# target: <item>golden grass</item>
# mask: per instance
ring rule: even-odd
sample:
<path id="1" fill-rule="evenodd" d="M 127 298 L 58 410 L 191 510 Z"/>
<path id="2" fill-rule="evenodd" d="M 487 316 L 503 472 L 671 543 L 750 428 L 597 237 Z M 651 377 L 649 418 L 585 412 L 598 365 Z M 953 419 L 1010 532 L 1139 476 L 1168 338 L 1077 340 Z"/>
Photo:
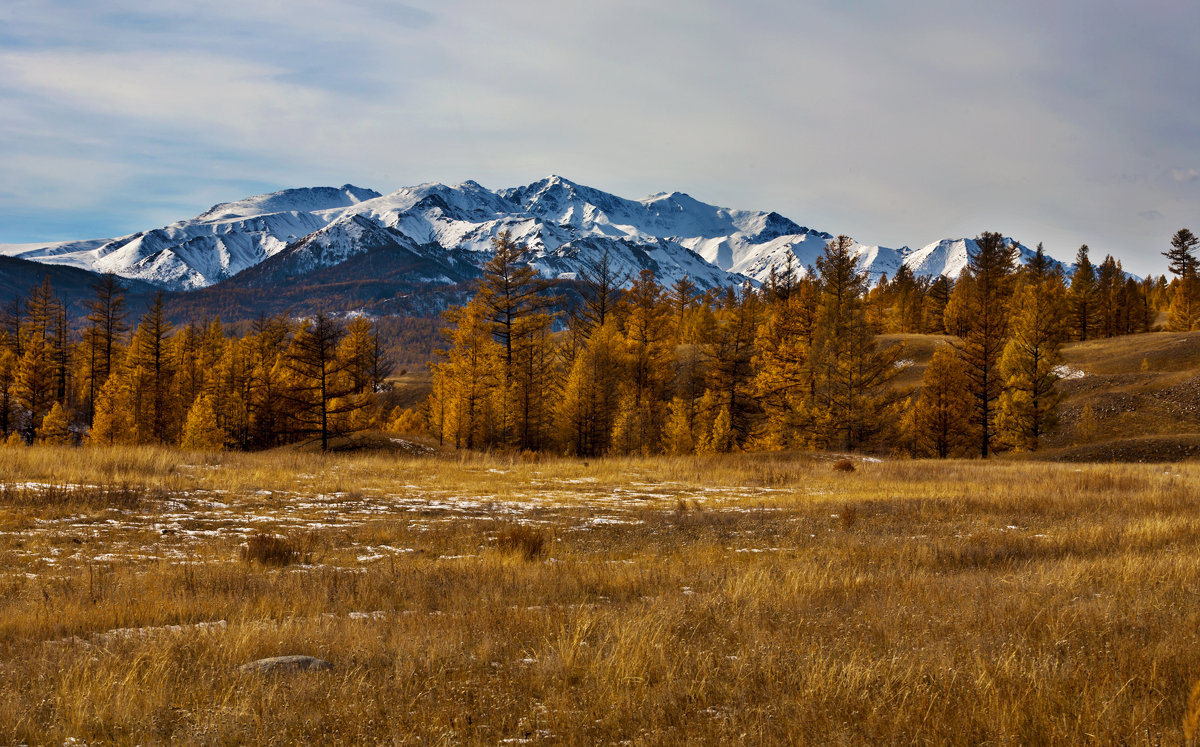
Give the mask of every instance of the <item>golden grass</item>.
<path id="1" fill-rule="evenodd" d="M 0 494 L 0 743 L 158 743 L 541 742 L 574 743 L 1183 743 L 1195 730 L 1193 684 L 1200 676 L 1200 519 L 1195 510 L 1200 466 L 1066 465 L 1005 462 L 859 462 L 853 472 L 834 470 L 836 460 L 794 455 L 569 461 L 467 455 L 423 460 L 375 455 L 222 454 L 203 461 L 174 451 L 34 449 L 0 451 L 0 482 Z M 238 671 L 249 660 L 283 654 L 310 654 L 334 663 L 333 672 L 264 677 Z M 243 560 L 257 536 L 281 537 L 298 554 L 285 566 Z"/>

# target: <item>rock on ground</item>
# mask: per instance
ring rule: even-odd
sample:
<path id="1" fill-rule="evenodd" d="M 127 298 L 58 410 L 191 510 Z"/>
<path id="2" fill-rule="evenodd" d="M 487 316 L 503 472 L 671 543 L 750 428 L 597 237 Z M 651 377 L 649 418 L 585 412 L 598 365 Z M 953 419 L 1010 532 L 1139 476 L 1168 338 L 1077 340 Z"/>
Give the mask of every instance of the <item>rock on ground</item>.
<path id="1" fill-rule="evenodd" d="M 243 672 L 253 672 L 266 674 L 333 670 L 333 665 L 329 662 L 315 657 L 300 655 L 288 655 L 261 659 L 242 665 L 239 669 Z"/>

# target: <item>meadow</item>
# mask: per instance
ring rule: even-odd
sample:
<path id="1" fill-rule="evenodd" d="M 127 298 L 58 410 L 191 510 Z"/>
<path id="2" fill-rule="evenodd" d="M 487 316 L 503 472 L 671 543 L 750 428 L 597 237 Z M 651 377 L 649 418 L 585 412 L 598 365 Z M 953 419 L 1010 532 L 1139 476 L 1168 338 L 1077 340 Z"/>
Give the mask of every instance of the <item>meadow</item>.
<path id="1" fill-rule="evenodd" d="M 158 449 L 58 449 L 47 447 L 0 450 L 0 743 L 480 743 L 1181 744 L 1192 685 L 1200 676 L 1200 465 L 1091 465 L 1026 462 L 883 462 L 790 454 L 578 461 L 488 455 L 306 454 L 295 452 L 205 455 Z M 331 671 L 265 675 L 239 669 L 246 662 L 287 653 L 317 656 L 333 664 Z"/>

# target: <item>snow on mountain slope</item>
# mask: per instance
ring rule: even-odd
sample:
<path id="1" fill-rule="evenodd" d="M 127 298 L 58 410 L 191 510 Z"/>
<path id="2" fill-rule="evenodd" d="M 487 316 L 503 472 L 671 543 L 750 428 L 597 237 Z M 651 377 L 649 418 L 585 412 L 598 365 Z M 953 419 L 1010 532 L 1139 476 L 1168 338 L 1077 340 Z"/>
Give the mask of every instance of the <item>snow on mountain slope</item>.
<path id="1" fill-rule="evenodd" d="M 218 204 L 196 217 L 197 221 L 220 221 L 276 213 L 313 212 L 348 207 L 381 196 L 378 192 L 345 184 L 341 188 L 323 187 L 289 189 L 267 194 L 250 197 L 236 202 Z"/>
<path id="2" fill-rule="evenodd" d="M 216 205 L 193 219 L 116 239 L 34 245 L 0 245 L 0 253 L 42 262 L 64 264 L 144 280 L 169 289 L 189 289 L 212 285 L 275 256 L 270 272 L 284 278 L 335 265 L 370 251 L 408 252 L 430 280 L 468 277 L 454 263 L 468 261 L 479 266 L 489 257 L 493 239 L 505 231 L 528 250 L 531 264 L 546 276 L 573 276 L 605 255 L 621 274 L 632 276 L 646 268 L 654 271 L 659 282 L 668 285 L 686 275 L 703 288 L 767 281 L 773 269 L 783 270 L 789 263 L 799 275 L 816 262 L 832 234 L 804 227 L 774 212 L 735 210 L 708 205 L 680 192 L 661 193 L 639 200 L 625 199 L 554 175 L 525 186 L 491 191 L 471 180 L 454 186 L 435 183 L 406 187 L 387 195 L 354 186 L 290 189 Z M 958 276 L 975 241 L 947 239 L 916 250 L 854 244 L 859 266 L 875 282 L 906 264 L 916 274 Z M 1022 247 L 1022 256 L 1032 256 L 1032 251 Z"/>

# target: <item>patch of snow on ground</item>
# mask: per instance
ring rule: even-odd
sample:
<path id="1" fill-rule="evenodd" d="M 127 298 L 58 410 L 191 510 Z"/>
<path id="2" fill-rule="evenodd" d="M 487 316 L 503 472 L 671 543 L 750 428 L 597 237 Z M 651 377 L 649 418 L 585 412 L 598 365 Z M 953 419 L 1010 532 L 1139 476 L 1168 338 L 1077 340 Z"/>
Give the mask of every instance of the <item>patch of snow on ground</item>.
<path id="1" fill-rule="evenodd" d="M 1065 364 L 1057 366 L 1053 369 L 1053 373 L 1061 380 L 1072 380 L 1084 378 L 1086 374 L 1083 370 L 1077 369 Z"/>

